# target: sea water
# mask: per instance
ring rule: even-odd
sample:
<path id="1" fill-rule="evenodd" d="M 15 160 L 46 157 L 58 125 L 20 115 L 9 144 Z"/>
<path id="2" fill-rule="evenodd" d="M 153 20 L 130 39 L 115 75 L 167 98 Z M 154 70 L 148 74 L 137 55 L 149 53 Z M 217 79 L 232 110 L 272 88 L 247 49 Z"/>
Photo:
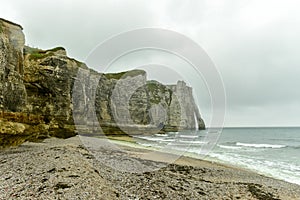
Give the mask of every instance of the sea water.
<path id="1" fill-rule="evenodd" d="M 197 131 L 173 132 L 165 134 L 158 134 L 151 136 L 136 136 L 136 140 L 140 145 L 166 150 L 174 150 L 175 153 L 185 153 L 185 155 L 191 155 L 213 161 L 237 166 L 255 171 L 261 174 L 283 180 L 300 185 L 300 128 L 224 128 L 220 134 L 218 140 L 207 140 L 207 135 L 214 132 L 209 130 Z M 209 143 L 212 143 L 210 151 L 203 151 L 203 147 L 208 146 Z"/>

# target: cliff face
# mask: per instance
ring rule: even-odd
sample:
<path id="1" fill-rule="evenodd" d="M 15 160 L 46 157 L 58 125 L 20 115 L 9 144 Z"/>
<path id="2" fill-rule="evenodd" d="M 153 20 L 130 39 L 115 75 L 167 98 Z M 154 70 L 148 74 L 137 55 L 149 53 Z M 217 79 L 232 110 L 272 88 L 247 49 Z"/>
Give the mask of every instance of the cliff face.
<path id="1" fill-rule="evenodd" d="M 179 107 L 178 108 L 178 103 L 173 101 L 170 106 L 172 111 L 176 112 L 176 110 L 180 110 L 181 111 L 180 120 L 180 126 L 184 128 L 185 129 L 195 129 L 193 128 L 201 129 L 205 128 L 205 125 L 203 119 L 201 118 L 199 110 L 194 100 L 193 94 L 192 92 L 192 88 L 186 85 L 186 83 L 182 81 L 178 81 L 177 84 L 178 85 L 174 85 L 168 86 L 172 89 L 173 93 L 173 98 L 177 98 L 177 99 L 179 103 Z M 179 120 L 176 117 L 176 120 L 171 120 L 170 122 L 173 126 L 177 125 Z"/>
<path id="2" fill-rule="evenodd" d="M 43 116 L 44 122 L 49 126 L 48 131 L 50 136 L 65 137 L 74 136 L 74 130 L 72 114 L 72 101 L 71 95 L 74 79 L 75 78 L 79 67 L 87 67 L 83 64 L 67 57 L 64 48 L 57 48 L 45 51 L 26 47 L 25 50 L 24 75 L 24 82 L 27 93 L 27 111 L 32 114 Z"/>
<path id="3" fill-rule="evenodd" d="M 25 41 L 21 26 L 14 24 L 4 20 L 0 20 L 0 108 L 4 110 L 18 111 L 22 111 L 23 106 L 26 104 L 26 91 L 23 82 L 23 49 Z"/>
<path id="4" fill-rule="evenodd" d="M 13 23 L 0 19 L 0 127 L 0 143 L 18 143 L 28 139 L 39 138 L 54 136 L 66 138 L 75 135 L 78 131 L 89 134 L 99 132 L 98 123 L 106 134 L 112 134 L 129 133 L 134 134 L 149 133 L 161 131 L 175 131 L 181 129 L 205 128 L 192 94 L 192 89 L 180 80 L 176 85 L 166 86 L 154 81 L 147 81 L 146 72 L 140 70 L 136 70 L 114 74 L 101 74 L 90 69 L 83 63 L 67 57 L 66 52 L 63 48 L 55 48 L 47 51 L 23 46 L 25 42 L 22 27 Z M 199 124 L 196 128 L 195 118 Z"/>
<path id="5" fill-rule="evenodd" d="M 23 83 L 23 49 L 25 41 L 21 26 L 15 24 L 2 19 L 0 19 L 0 111 L 1 109 L 0 118 L 0 143 L 10 145 L 16 143 L 12 140 L 8 138 L 17 137 L 20 135 L 24 134 L 25 126 L 21 123 L 14 122 L 15 117 L 12 113 L 6 114 L 9 112 L 22 112 L 26 102 L 26 91 L 25 87 Z"/>

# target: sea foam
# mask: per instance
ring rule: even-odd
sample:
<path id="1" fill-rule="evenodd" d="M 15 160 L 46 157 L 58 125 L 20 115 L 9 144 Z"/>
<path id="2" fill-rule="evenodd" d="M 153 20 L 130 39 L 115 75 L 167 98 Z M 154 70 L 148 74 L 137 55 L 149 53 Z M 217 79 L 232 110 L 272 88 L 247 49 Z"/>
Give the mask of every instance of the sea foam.
<path id="1" fill-rule="evenodd" d="M 239 146 L 247 147 L 262 148 L 282 148 L 286 147 L 285 145 L 273 144 L 257 144 L 247 143 L 243 143 L 237 142 L 236 145 Z"/>

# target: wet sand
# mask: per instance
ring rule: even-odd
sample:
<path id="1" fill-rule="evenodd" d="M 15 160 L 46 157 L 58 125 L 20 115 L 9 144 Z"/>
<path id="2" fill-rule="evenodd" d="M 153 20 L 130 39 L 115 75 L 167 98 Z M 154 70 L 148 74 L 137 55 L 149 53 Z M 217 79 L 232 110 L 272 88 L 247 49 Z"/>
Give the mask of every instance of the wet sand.
<path id="1" fill-rule="evenodd" d="M 40 143 L 27 142 L 17 147 L 11 147 L 0 152 L 0 199 L 268 199 L 300 199 L 300 186 L 260 175 L 246 170 L 182 156 L 172 164 L 161 162 L 169 159 L 172 155 L 165 153 L 154 154 L 159 156 L 149 157 L 149 150 L 134 148 L 130 146 L 119 146 L 119 149 L 109 145 L 91 146 L 89 151 L 85 148 L 89 145 L 83 145 L 78 136 L 66 139 L 49 138 Z M 150 170 L 140 173 L 133 173 L 135 169 L 144 170 L 146 165 Z M 117 170 L 119 165 L 123 171 Z M 95 140 L 88 138 L 91 143 Z M 155 171 L 151 170 L 156 167 Z"/>

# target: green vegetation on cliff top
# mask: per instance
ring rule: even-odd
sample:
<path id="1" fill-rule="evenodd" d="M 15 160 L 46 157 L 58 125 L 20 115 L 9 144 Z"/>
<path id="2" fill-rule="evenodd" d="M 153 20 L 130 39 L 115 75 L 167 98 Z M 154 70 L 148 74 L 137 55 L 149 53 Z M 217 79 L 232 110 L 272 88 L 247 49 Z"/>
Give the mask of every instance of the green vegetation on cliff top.
<path id="1" fill-rule="evenodd" d="M 45 58 L 45 57 L 54 55 L 54 52 L 61 50 L 65 50 L 65 48 L 61 47 L 57 47 L 47 50 L 43 50 L 36 48 L 29 47 L 25 47 L 24 49 L 24 53 L 26 54 L 30 54 L 29 58 L 30 60 L 33 59 L 40 59 Z"/>
<path id="2" fill-rule="evenodd" d="M 148 90 L 152 91 L 150 92 L 161 90 L 159 91 L 163 91 L 167 90 L 166 86 L 162 84 L 157 81 L 153 80 L 149 80 L 151 81 L 147 81 L 147 86 Z"/>
<path id="3" fill-rule="evenodd" d="M 171 98 L 172 92 L 172 90 L 166 86 L 157 81 L 153 80 L 149 80 L 151 81 L 147 81 L 146 88 L 147 86 L 147 89 L 151 94 L 150 102 L 154 104 L 157 104 L 161 102 L 163 98 L 160 94 L 166 94 L 168 92 L 170 94 L 170 98 Z"/>
<path id="4" fill-rule="evenodd" d="M 122 78 L 123 79 L 127 77 L 132 77 L 140 75 L 145 75 L 146 73 L 145 71 L 141 70 L 130 70 L 132 71 L 128 71 L 117 73 L 112 73 L 102 74 L 108 79 L 114 79 L 118 80 Z"/>
<path id="5" fill-rule="evenodd" d="M 23 29 L 24 28 L 20 25 L 5 19 L 1 18 L 0 19 L 0 24 L 1 22 L 3 26 L 3 22 L 6 23 L 11 24 L 11 25 L 19 27 L 22 31 Z"/>

